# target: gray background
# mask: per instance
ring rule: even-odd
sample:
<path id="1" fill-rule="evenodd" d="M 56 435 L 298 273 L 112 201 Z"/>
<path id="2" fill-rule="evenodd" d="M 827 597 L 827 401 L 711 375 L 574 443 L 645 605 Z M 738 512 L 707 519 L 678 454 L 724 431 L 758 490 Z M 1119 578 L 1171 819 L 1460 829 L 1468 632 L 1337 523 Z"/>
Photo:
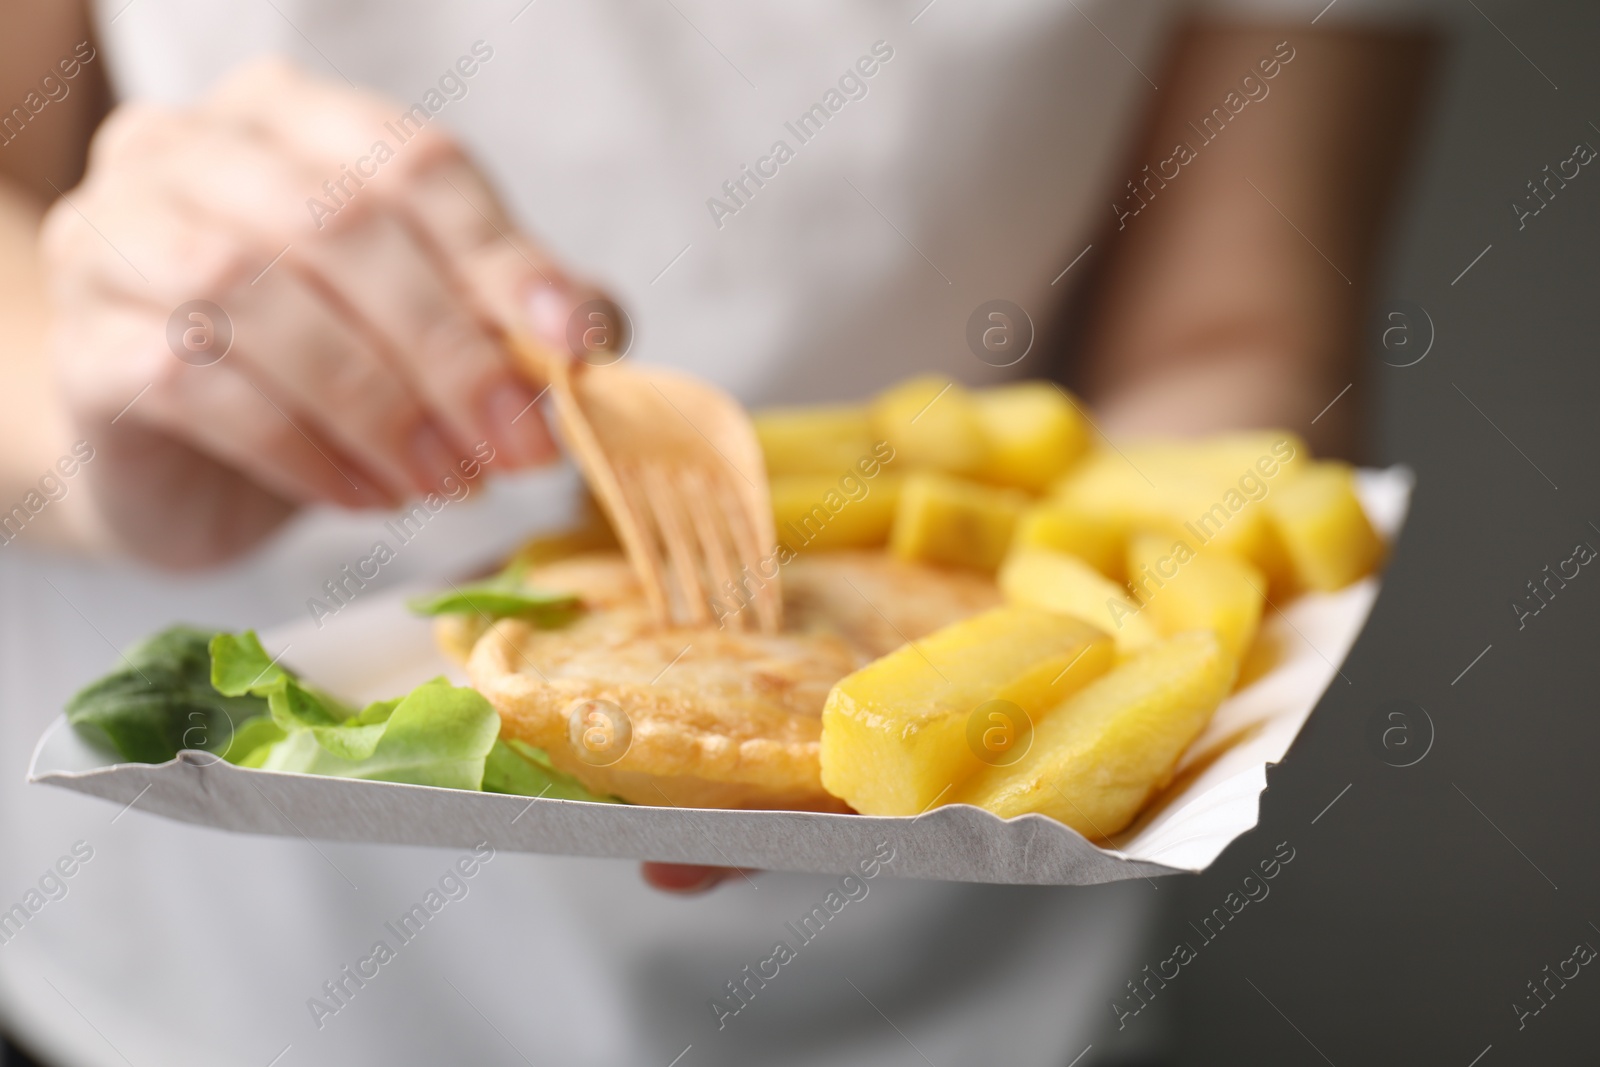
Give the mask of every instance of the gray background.
<path id="1" fill-rule="evenodd" d="M 1383 365 L 1375 346 L 1367 388 L 1378 461 L 1408 463 L 1419 475 L 1413 513 L 1370 626 L 1326 698 L 1284 764 L 1271 774 L 1259 830 L 1239 840 L 1205 876 L 1162 883 L 1174 898 L 1163 944 L 1177 942 L 1283 839 L 1298 851 L 1265 901 L 1248 906 L 1151 1007 L 1176 1028 L 1184 1063 L 1425 1063 L 1480 1064 L 1593 1062 L 1600 968 L 1588 967 L 1520 1032 L 1511 1003 L 1581 940 L 1600 947 L 1600 871 L 1592 851 L 1600 823 L 1596 800 L 1595 644 L 1600 608 L 1600 567 L 1590 566 L 1520 631 L 1511 603 L 1544 566 L 1568 558 L 1579 539 L 1600 547 L 1597 487 L 1595 236 L 1600 225 L 1600 166 L 1590 165 L 1519 233 L 1509 202 L 1583 140 L 1600 147 L 1595 47 L 1600 41 L 1600 7 L 1479 0 L 1480 14 L 1464 1 L 1466 34 L 1445 53 L 1379 301 L 1412 300 L 1427 310 L 1438 336 L 1426 360 L 1403 370 Z M 1404 770 L 1388 766 L 1420 753 L 1427 728 L 1415 714 L 1410 756 L 1372 744 L 1372 718 L 1395 698 L 1425 707 L 1436 732 L 1426 759 Z M 1494 247 L 1455 285 L 1451 281 L 1490 243 Z"/>

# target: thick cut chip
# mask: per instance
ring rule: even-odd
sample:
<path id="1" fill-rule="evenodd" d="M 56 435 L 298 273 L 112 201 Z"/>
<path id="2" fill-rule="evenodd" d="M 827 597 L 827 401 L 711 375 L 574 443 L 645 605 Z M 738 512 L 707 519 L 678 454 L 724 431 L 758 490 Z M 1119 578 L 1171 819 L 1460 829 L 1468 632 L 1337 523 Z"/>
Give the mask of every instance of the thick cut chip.
<path id="1" fill-rule="evenodd" d="M 873 434 L 895 448 L 895 462 L 906 467 L 923 467 L 964 475 L 978 474 L 987 460 L 988 448 L 983 422 L 971 393 L 947 379 L 933 375 L 909 379 L 879 395 L 871 409 Z"/>
<path id="2" fill-rule="evenodd" d="M 1003 559 L 1014 536 L 1016 524 L 1029 499 L 1019 490 L 998 488 L 924 470 L 908 476 L 902 489 L 890 538 L 891 553 L 903 559 L 970 568 L 993 572 Z"/>
<path id="3" fill-rule="evenodd" d="M 1313 460 L 1310 449 L 1299 435 L 1284 429 L 1233 432 L 1215 435 L 1195 441 L 1172 441 L 1151 443 L 1147 459 L 1159 470 L 1194 470 L 1216 485 L 1237 487 L 1248 496 L 1249 486 L 1239 484 L 1246 474 L 1252 473 L 1273 484 L 1293 478 Z"/>
<path id="4" fill-rule="evenodd" d="M 795 551 L 879 547 L 887 543 L 900 493 L 900 477 L 882 474 L 870 480 L 856 476 L 796 475 L 773 478 L 769 484 L 778 540 Z"/>
<path id="5" fill-rule="evenodd" d="M 1126 531 L 1104 518 L 1052 501 L 1045 501 L 1029 507 L 1019 519 L 1014 536 L 1013 548 L 1042 548 L 1070 554 L 1082 559 L 1108 578 L 1120 581 L 1125 575 Z"/>
<path id="6" fill-rule="evenodd" d="M 874 440 L 870 415 L 864 406 L 834 405 L 769 409 L 751 416 L 765 457 L 768 474 L 774 477 L 790 475 L 822 475 L 838 478 L 854 470 L 862 457 L 872 457 Z"/>
<path id="7" fill-rule="evenodd" d="M 475 644 L 468 665 L 469 678 L 501 715 L 502 735 L 544 750 L 557 770 L 575 776 L 587 789 L 639 804 L 841 811 L 845 806 L 822 787 L 819 763 L 822 711 L 830 689 L 839 679 L 906 642 L 992 607 L 1000 598 L 992 582 L 978 576 L 903 563 L 879 552 L 838 552 L 801 556 L 784 565 L 785 632 L 773 636 L 725 628 L 658 628 L 628 563 L 618 554 L 580 556 L 529 571 L 530 584 L 580 595 L 584 611 L 563 629 L 538 629 L 514 618 L 498 622 Z"/>
<path id="8" fill-rule="evenodd" d="M 978 736 L 987 722 L 985 707 L 1001 707 L 1026 723 L 1107 669 L 1113 658 L 1112 641 L 1096 628 L 1072 618 L 1028 607 L 1007 606 L 961 621 L 908 644 L 843 679 L 830 692 L 823 715 L 821 762 L 823 786 L 862 813 L 881 815 L 917 815 L 982 766 L 974 736 L 974 716 L 980 716 Z"/>
<path id="9" fill-rule="evenodd" d="M 1145 604 L 1142 612 L 1167 636 L 1198 629 L 1212 630 L 1235 662 L 1241 662 L 1254 641 L 1260 624 L 1267 580 L 1255 567 L 1229 554 L 1205 547 L 1196 553 L 1186 541 L 1147 535 L 1133 539 L 1129 548 L 1128 570 L 1131 582 Z"/>
<path id="10" fill-rule="evenodd" d="M 1093 453 L 1052 487 L 1052 500 L 1132 533 L 1155 532 L 1188 539 L 1196 547 L 1206 545 L 1227 551 L 1258 566 L 1276 586 L 1289 576 L 1265 501 L 1294 481 L 1309 464 L 1310 453 L 1301 439 L 1285 431 L 1232 434 L 1192 441 L 1149 442 L 1116 452 Z"/>
<path id="11" fill-rule="evenodd" d="M 1128 596 L 1125 588 L 1105 577 L 1080 558 L 1047 549 L 1017 548 L 1009 554 L 999 573 L 998 584 L 1009 602 L 1028 605 L 1071 616 L 1094 625 L 1114 638 L 1119 652 L 1128 653 L 1155 641 L 1160 635 L 1152 624 L 1141 615 L 1139 605 Z"/>
<path id="12" fill-rule="evenodd" d="M 973 398 L 988 444 L 988 456 L 979 474 L 984 480 L 1041 494 L 1080 458 L 1089 446 L 1089 430 L 1083 417 L 1059 388 L 1050 382 L 1026 381 L 974 391 Z"/>
<path id="13" fill-rule="evenodd" d="M 1334 462 L 1315 463 L 1295 481 L 1275 491 L 1268 501 L 1277 535 L 1293 567 L 1295 578 L 1300 587 L 1321 591 L 1336 591 L 1374 571 L 1383 554 L 1383 544 L 1370 523 L 1355 491 L 1354 471 L 1347 465 Z"/>
<path id="14" fill-rule="evenodd" d="M 1202 631 L 1162 641 L 1113 669 L 1051 711 L 1034 728 L 1031 747 L 1015 764 L 986 766 L 955 791 L 949 802 L 973 804 L 1005 818 L 1036 812 L 1051 816 L 1090 838 L 1103 839 L 1127 827 L 1155 792 L 1167 782 L 1181 754 L 1202 730 L 1230 688 L 1236 666 L 1211 633 Z"/>

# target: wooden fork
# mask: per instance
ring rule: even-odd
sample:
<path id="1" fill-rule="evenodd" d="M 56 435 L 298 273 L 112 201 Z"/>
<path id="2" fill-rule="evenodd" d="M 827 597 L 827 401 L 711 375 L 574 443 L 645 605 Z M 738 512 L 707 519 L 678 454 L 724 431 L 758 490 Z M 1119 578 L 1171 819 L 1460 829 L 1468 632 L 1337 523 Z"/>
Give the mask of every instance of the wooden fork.
<path id="1" fill-rule="evenodd" d="M 712 624 L 774 632 L 781 626 L 781 601 L 774 525 L 763 455 L 748 415 L 732 397 L 703 381 L 661 368 L 591 364 L 568 357 L 520 333 L 509 340 L 523 371 L 549 388 L 561 433 L 585 478 L 610 519 L 658 620 L 664 625 L 701 626 Z"/>

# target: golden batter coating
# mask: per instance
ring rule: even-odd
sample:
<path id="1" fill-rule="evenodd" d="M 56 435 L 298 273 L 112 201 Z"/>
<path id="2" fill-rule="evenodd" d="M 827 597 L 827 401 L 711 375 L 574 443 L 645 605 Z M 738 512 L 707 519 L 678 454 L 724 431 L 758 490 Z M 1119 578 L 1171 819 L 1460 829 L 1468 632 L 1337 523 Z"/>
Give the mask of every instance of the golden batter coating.
<path id="1" fill-rule="evenodd" d="M 798 557 L 783 568 L 786 632 L 770 636 L 714 627 L 658 629 L 624 558 L 612 553 L 580 556 L 535 568 L 526 580 L 541 589 L 572 592 L 583 598 L 585 613 L 567 627 L 542 630 L 514 618 L 498 622 L 475 644 L 467 666 L 473 683 L 500 711 L 503 735 L 545 749 L 554 764 L 592 789 L 644 805 L 848 811 L 821 787 L 818 757 L 822 707 L 835 681 L 902 644 L 999 602 L 999 593 L 988 578 L 905 563 L 878 552 L 840 552 Z"/>

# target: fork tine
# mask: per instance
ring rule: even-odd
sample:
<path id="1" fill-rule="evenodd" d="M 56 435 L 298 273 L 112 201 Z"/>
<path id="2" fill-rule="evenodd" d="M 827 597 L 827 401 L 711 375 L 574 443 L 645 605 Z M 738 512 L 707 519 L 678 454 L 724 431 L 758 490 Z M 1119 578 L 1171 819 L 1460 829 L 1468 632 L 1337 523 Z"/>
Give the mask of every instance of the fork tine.
<path id="1" fill-rule="evenodd" d="M 550 390 L 561 436 L 612 523 L 639 580 L 648 605 L 660 625 L 707 623 L 712 618 L 711 599 L 715 585 L 738 587 L 751 571 L 761 583 L 753 598 L 756 620 L 762 630 L 777 630 L 782 614 L 776 574 L 769 580 L 761 570 L 763 543 L 773 538 L 770 506 L 760 472 L 760 453 L 747 419 L 730 396 L 702 382 L 663 370 L 584 367 L 522 333 L 508 335 L 519 367 Z M 729 485 L 727 473 L 738 473 L 749 489 Z M 747 628 L 751 621 L 741 610 L 735 623 Z M 713 452 L 728 466 L 725 472 L 709 459 Z"/>
<path id="2" fill-rule="evenodd" d="M 675 485 L 666 467 L 656 464 L 641 465 L 639 482 L 659 533 L 671 571 L 675 574 L 679 587 L 678 605 L 691 624 L 704 624 L 710 621 L 709 599 L 701 574 L 700 555 L 686 525 L 681 507 L 681 494 L 675 491 Z"/>
<path id="3" fill-rule="evenodd" d="M 742 578 L 746 571 L 736 570 L 740 565 L 739 553 L 733 541 L 728 521 L 713 504 L 712 476 L 702 469 L 688 468 L 681 472 L 679 482 L 681 497 L 686 502 L 698 536 L 711 580 L 716 587 L 736 597 L 738 607 L 732 612 L 717 619 L 720 627 L 731 616 L 736 629 L 750 629 L 750 622 L 745 613 Z"/>
<path id="4" fill-rule="evenodd" d="M 610 470 L 612 484 L 623 507 L 611 510 L 613 523 L 627 522 L 627 526 L 618 530 L 636 573 L 641 573 L 643 590 L 655 618 L 662 624 L 671 624 L 673 617 L 659 536 L 652 523 L 645 521 L 653 512 L 646 504 L 636 473 L 629 465 L 612 462 Z"/>
<path id="5" fill-rule="evenodd" d="M 763 582 L 754 599 L 759 628 L 766 633 L 778 632 L 781 625 L 781 601 L 780 586 L 776 570 L 770 580 L 760 569 L 764 551 L 771 555 L 775 568 L 777 564 L 775 548 L 762 545 L 756 531 L 751 525 L 744 498 L 727 477 L 718 475 L 712 478 L 719 511 L 724 515 L 732 534 L 741 568 L 755 575 Z"/>
<path id="6" fill-rule="evenodd" d="M 570 374 L 571 362 L 527 335 L 515 331 L 507 337 L 519 365 L 537 381 L 544 381 L 552 396 L 553 406 L 561 433 L 583 475 L 605 511 L 641 583 L 643 594 L 655 618 L 662 623 L 671 621 L 665 581 L 655 540 L 643 519 L 646 513 L 639 505 L 639 494 L 631 489 L 618 463 L 607 453 L 576 394 Z"/>

